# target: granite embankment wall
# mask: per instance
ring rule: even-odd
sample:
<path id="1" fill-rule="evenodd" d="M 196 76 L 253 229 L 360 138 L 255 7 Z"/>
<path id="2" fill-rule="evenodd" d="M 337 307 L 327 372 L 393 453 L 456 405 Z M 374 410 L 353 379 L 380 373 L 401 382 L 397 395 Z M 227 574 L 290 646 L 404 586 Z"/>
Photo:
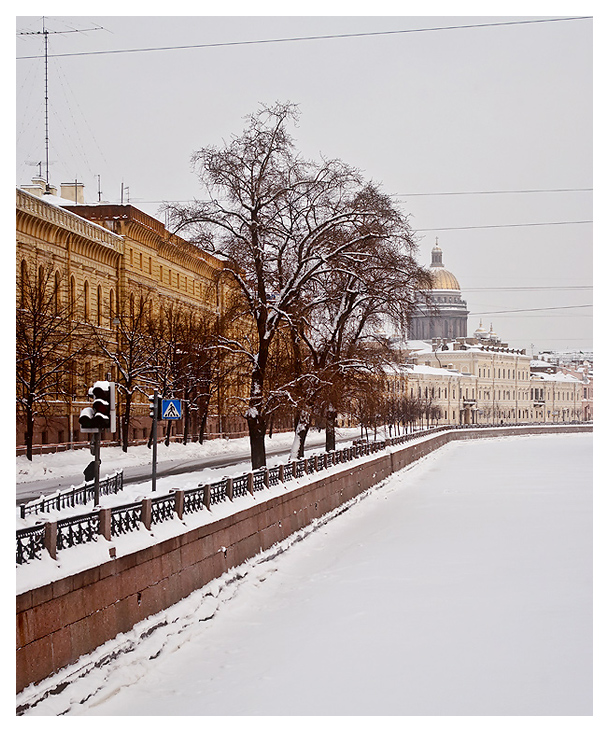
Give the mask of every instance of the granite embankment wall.
<path id="1" fill-rule="evenodd" d="M 17 691 L 42 680 L 147 617 L 169 607 L 233 567 L 271 546 L 401 469 L 452 440 L 474 439 L 521 434 L 591 431 L 591 426 L 502 428 L 448 431 L 347 464 L 343 471 L 326 474 L 307 484 L 184 534 L 125 556 L 112 559 L 100 565 L 17 596 Z"/>

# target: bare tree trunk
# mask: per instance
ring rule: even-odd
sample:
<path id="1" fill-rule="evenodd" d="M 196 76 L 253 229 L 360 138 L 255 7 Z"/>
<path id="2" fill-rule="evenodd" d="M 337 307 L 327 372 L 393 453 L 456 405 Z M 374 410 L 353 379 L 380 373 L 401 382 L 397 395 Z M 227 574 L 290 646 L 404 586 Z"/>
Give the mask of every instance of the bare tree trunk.
<path id="1" fill-rule="evenodd" d="M 33 445 L 34 423 L 34 417 L 32 405 L 28 403 L 26 409 L 26 429 L 25 434 L 26 452 L 26 456 L 29 461 L 32 461 L 33 457 Z"/>
<path id="2" fill-rule="evenodd" d="M 330 406 L 326 413 L 326 443 L 325 447 L 326 451 L 334 451 L 336 448 L 336 438 L 335 434 L 336 426 L 336 411 Z"/>
<path id="3" fill-rule="evenodd" d="M 201 445 L 205 438 L 206 430 L 206 426 L 208 414 L 209 406 L 209 399 L 206 399 L 204 403 L 201 408 L 201 419 L 199 429 L 199 436 L 198 440 Z"/>
<path id="4" fill-rule="evenodd" d="M 128 392 L 125 395 L 125 405 L 123 417 L 122 422 L 122 432 L 121 436 L 122 440 L 122 449 L 125 454 L 128 450 L 129 438 L 128 433 L 130 421 L 131 403 L 131 396 Z"/>
<path id="5" fill-rule="evenodd" d="M 190 428 L 190 403 L 188 399 L 185 399 L 183 402 L 184 407 L 183 412 L 183 444 L 186 445 L 188 441 L 188 437 Z"/>
<path id="6" fill-rule="evenodd" d="M 311 416 L 309 411 L 301 411 L 298 416 L 293 443 L 291 450 L 290 457 L 291 460 L 304 457 L 305 444 L 311 421 Z"/>
<path id="7" fill-rule="evenodd" d="M 256 469 L 266 465 L 265 438 L 266 426 L 263 418 L 258 414 L 250 416 L 247 416 L 247 420 L 249 432 L 250 445 L 252 469 Z"/>

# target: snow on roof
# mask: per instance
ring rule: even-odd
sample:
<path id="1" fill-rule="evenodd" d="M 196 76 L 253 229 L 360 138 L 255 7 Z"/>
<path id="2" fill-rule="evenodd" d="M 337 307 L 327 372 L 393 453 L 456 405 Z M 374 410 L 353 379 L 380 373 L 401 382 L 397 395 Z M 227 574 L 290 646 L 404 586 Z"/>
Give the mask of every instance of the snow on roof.
<path id="1" fill-rule="evenodd" d="M 415 365 L 412 370 L 415 373 L 446 376 L 447 375 L 458 375 L 462 377 L 473 377 L 473 375 L 469 373 L 462 373 L 455 369 L 442 368 L 424 365 Z"/>
<path id="2" fill-rule="evenodd" d="M 431 352 L 431 343 L 426 341 L 418 340 L 409 340 L 407 344 L 408 349 L 414 351 L 427 352 Z"/>
<path id="3" fill-rule="evenodd" d="M 538 373 L 532 373 L 531 376 L 532 379 L 538 379 L 548 381 L 564 382 L 577 383 L 581 383 L 580 379 L 570 374 L 558 373 L 546 373 L 540 372 Z"/>
<path id="4" fill-rule="evenodd" d="M 85 222 L 91 226 L 101 230 L 106 234 L 122 239 L 124 238 L 123 236 L 111 231 L 107 228 L 97 223 L 79 215 L 73 211 L 65 208 L 67 206 L 77 206 L 73 200 L 65 199 L 53 194 L 43 194 L 39 196 L 21 188 L 17 187 L 17 189 L 23 193 L 43 202 L 60 208 L 69 216 L 73 216 Z"/>

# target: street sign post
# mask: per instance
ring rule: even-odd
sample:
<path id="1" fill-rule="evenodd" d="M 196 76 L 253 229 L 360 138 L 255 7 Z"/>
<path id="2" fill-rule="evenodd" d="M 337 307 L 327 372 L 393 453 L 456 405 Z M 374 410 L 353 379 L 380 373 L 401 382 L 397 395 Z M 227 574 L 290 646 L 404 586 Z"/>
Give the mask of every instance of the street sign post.
<path id="1" fill-rule="evenodd" d="M 149 397 L 150 405 L 150 415 L 152 419 L 152 491 L 156 492 L 156 480 L 157 458 L 157 425 L 159 414 L 160 399 L 157 390 L 155 390 L 152 397 Z"/>

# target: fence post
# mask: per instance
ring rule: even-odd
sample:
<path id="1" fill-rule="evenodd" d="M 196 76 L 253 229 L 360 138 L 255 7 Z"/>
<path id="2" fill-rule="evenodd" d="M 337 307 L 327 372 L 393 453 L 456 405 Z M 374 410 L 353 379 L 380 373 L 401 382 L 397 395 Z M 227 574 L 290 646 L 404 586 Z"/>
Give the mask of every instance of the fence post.
<path id="1" fill-rule="evenodd" d="M 175 498 L 174 499 L 175 512 L 180 520 L 181 520 L 183 516 L 184 504 L 184 490 L 175 490 L 174 493 Z"/>
<path id="2" fill-rule="evenodd" d="M 111 541 L 111 508 L 107 508 L 101 508 L 99 511 L 99 534 L 103 536 L 106 540 Z"/>
<path id="3" fill-rule="evenodd" d="M 284 477 L 284 466 L 285 465 L 281 464 L 279 466 L 279 482 L 281 483 L 285 482 Z"/>
<path id="4" fill-rule="evenodd" d="M 45 523 L 44 541 L 44 545 L 52 559 L 57 559 L 57 521 L 50 521 Z"/>
<path id="5" fill-rule="evenodd" d="M 231 501 L 233 501 L 233 479 L 231 478 L 227 478 L 226 481 L 226 492 L 227 498 Z"/>
<path id="6" fill-rule="evenodd" d="M 203 488 L 204 503 L 206 507 L 210 512 L 211 510 L 211 489 L 210 484 L 206 484 Z"/>
<path id="7" fill-rule="evenodd" d="M 265 466 L 264 471 L 264 483 L 266 488 L 269 488 L 270 483 L 269 474 L 269 470 Z"/>
<path id="8" fill-rule="evenodd" d="M 314 470 L 315 472 L 319 471 L 319 457 L 320 456 L 316 455 L 314 457 Z"/>
<path id="9" fill-rule="evenodd" d="M 297 465 L 297 461 L 293 461 L 292 464 L 292 476 L 293 478 L 297 478 L 298 474 Z"/>
<path id="10" fill-rule="evenodd" d="M 151 498 L 143 498 L 141 504 L 141 520 L 147 530 L 151 529 Z"/>
<path id="11" fill-rule="evenodd" d="M 253 474 L 251 471 L 249 474 L 248 472 L 247 483 L 247 490 L 252 496 L 254 492 L 253 485 Z"/>

